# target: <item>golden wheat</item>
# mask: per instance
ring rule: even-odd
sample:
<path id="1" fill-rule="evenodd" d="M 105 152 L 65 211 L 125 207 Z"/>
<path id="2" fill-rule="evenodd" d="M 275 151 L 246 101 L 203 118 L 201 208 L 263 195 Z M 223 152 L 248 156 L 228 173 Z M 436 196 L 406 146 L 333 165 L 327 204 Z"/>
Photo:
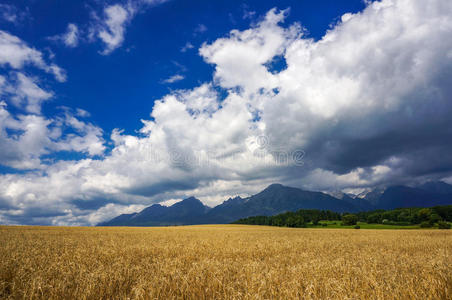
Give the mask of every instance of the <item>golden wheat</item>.
<path id="1" fill-rule="evenodd" d="M 452 235 L 449 231 L 429 230 L 379 230 L 297 229 L 224 225 L 155 228 L 73 228 L 51 227 L 0 227 L 0 298 L 5 299 L 452 299 Z"/>

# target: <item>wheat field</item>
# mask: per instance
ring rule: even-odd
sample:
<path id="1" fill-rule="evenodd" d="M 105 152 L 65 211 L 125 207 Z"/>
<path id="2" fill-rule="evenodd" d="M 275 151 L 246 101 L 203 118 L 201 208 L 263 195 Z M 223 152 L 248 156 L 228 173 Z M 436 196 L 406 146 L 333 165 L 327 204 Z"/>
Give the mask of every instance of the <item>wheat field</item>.
<path id="1" fill-rule="evenodd" d="M 431 230 L 358 230 L 336 229 L 299 229 L 230 225 L 147 228 L 0 227 L 0 299 L 7 299 L 452 299 L 452 235 L 449 231 Z"/>

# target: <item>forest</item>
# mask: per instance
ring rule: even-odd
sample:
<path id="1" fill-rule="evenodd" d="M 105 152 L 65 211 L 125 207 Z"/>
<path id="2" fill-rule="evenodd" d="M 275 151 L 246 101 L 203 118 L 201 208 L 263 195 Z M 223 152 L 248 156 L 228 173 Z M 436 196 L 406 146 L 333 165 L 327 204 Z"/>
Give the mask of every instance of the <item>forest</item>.
<path id="1" fill-rule="evenodd" d="M 353 226 L 358 229 L 363 224 L 378 224 L 401 227 L 417 225 L 421 228 L 431 228 L 450 229 L 452 220 L 452 205 L 447 206 L 437 206 L 429 208 L 402 208 L 391 210 L 378 210 L 354 213 L 339 213 L 326 210 L 308 210 L 304 209 L 293 212 L 288 212 L 272 216 L 257 216 L 240 219 L 232 223 L 234 224 L 261 225 L 287 227 L 295 227 L 299 228 L 310 227 Z"/>

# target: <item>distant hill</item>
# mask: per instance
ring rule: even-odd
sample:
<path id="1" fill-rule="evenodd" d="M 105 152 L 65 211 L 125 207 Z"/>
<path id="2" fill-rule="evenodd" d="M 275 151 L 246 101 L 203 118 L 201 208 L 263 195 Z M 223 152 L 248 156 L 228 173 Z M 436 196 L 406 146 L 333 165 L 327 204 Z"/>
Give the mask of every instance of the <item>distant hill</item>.
<path id="1" fill-rule="evenodd" d="M 204 205 L 201 201 L 193 197 L 190 197 L 169 207 L 156 204 L 146 208 L 138 213 L 121 215 L 109 221 L 100 224 L 97 226 L 155 226 L 176 225 L 199 224 L 204 223 L 204 216 L 210 209 L 209 207 Z"/>
<path id="2" fill-rule="evenodd" d="M 418 187 L 396 186 L 392 186 L 385 188 L 379 187 L 362 193 L 356 196 L 354 200 L 360 199 L 367 203 L 364 205 L 359 205 L 359 202 L 355 204 L 362 210 L 381 209 L 389 210 L 397 208 L 416 207 L 430 207 L 440 205 L 447 205 L 452 204 L 452 185 L 439 181 L 434 182 L 428 182 Z"/>
<path id="3" fill-rule="evenodd" d="M 429 192 L 431 193 L 442 194 L 451 194 L 452 196 L 452 185 L 450 185 L 441 181 L 432 181 L 425 183 L 419 187 L 419 188 Z"/>
<path id="4" fill-rule="evenodd" d="M 193 197 L 188 198 L 169 207 L 156 204 L 146 208 L 138 213 L 121 215 L 109 221 L 99 224 L 99 226 L 155 226 L 178 225 L 207 224 L 223 224 L 230 223 L 239 219 L 255 216 L 269 216 L 302 209 L 330 210 L 336 213 L 366 211 L 377 209 L 390 209 L 410 207 L 428 207 L 452 204 L 452 186 L 442 182 L 429 182 L 417 188 L 402 186 L 395 186 L 387 188 L 379 188 L 365 192 L 353 198 L 341 192 L 330 193 L 314 192 L 291 187 L 287 187 L 280 184 L 272 184 L 259 193 L 247 198 L 236 197 L 228 199 L 221 204 L 212 208 L 206 206 L 199 200 Z"/>
<path id="5" fill-rule="evenodd" d="M 261 192 L 246 199 L 238 198 L 228 200 L 209 211 L 206 216 L 206 222 L 211 223 L 229 223 L 241 218 L 257 215 L 269 216 L 289 211 L 295 211 L 301 209 L 311 209 L 330 210 L 339 212 L 352 211 L 356 211 L 359 209 L 352 204 L 336 198 L 324 193 L 305 191 L 297 188 L 287 187 L 280 184 L 272 184 Z"/>
<path id="6" fill-rule="evenodd" d="M 138 213 L 134 214 L 121 215 L 109 221 L 99 224 L 99 226 L 154 226 L 177 225 L 204 224 L 223 224 L 230 223 L 238 219 L 256 215 L 272 215 L 302 209 L 319 209 L 330 210 L 340 212 L 360 210 L 357 207 L 350 203 L 320 192 L 312 192 L 306 191 L 296 188 L 287 187 L 279 184 L 273 184 L 257 194 L 244 199 L 239 197 L 229 199 L 221 204 L 213 208 L 206 207 L 198 199 L 191 197 L 175 204 L 169 207 L 165 207 L 157 204 L 151 206 Z"/>
<path id="7" fill-rule="evenodd" d="M 423 189 L 403 186 L 394 186 L 386 189 L 384 193 L 380 196 L 378 200 L 375 204 L 375 208 L 380 209 L 390 209 L 412 207 L 429 207 L 441 205 L 445 205 L 452 204 L 452 194 L 446 194 L 430 192 Z"/>

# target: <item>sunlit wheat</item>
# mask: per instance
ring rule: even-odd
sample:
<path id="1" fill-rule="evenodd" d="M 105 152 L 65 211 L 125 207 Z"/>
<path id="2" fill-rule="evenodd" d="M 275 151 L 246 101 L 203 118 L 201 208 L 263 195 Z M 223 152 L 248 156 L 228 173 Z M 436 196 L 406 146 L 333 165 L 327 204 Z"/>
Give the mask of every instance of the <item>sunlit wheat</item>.
<path id="1" fill-rule="evenodd" d="M 354 230 L 332 229 L 297 229 L 226 225 L 153 228 L 72 228 L 50 227 L 0 227 L 0 299 L 217 299 L 440 299 L 452 299 L 452 233 L 448 231 L 432 230 Z"/>

